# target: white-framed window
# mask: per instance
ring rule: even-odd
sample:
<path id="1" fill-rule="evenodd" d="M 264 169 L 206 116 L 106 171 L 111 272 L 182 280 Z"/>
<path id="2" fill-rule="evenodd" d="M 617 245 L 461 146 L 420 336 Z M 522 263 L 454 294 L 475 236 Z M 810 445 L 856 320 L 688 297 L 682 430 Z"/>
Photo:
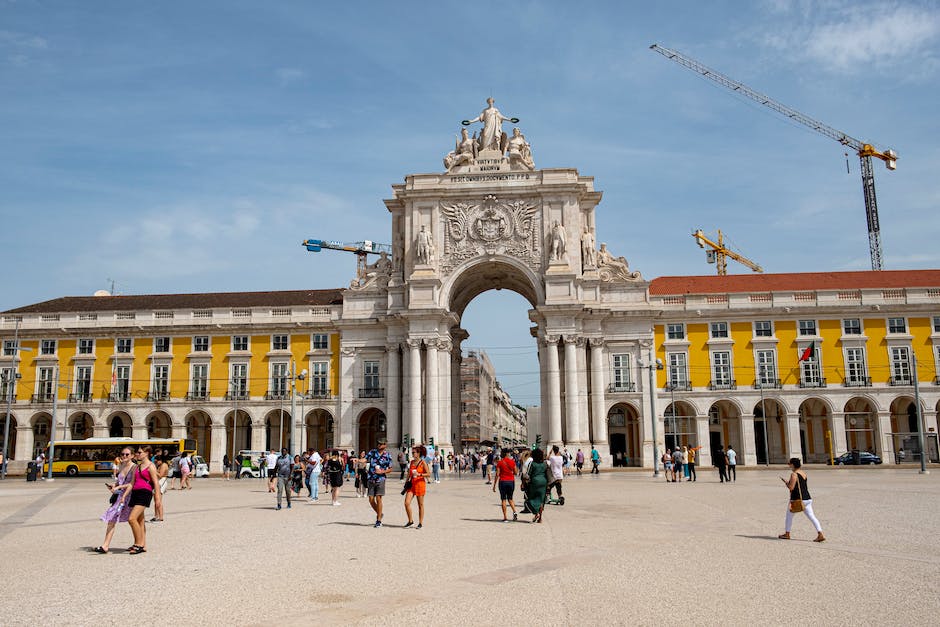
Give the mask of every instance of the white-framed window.
<path id="1" fill-rule="evenodd" d="M 823 383 L 821 376 L 820 362 L 819 358 L 818 347 L 814 347 L 813 354 L 807 359 L 799 362 L 800 368 L 800 383 L 801 387 L 820 387 Z M 806 346 L 799 348 L 799 354 L 801 357 L 806 348 Z"/>
<path id="2" fill-rule="evenodd" d="M 935 368 L 937 376 L 936 381 L 940 384 L 940 344 L 934 346 Z"/>
<path id="3" fill-rule="evenodd" d="M 193 342 L 192 346 L 193 348 L 193 352 L 209 352 L 210 343 L 209 342 L 209 336 L 193 336 Z"/>
<path id="4" fill-rule="evenodd" d="M 249 336 L 245 335 L 239 335 L 237 336 L 232 336 L 232 351 L 249 351 Z"/>
<path id="5" fill-rule="evenodd" d="M 329 348 L 329 334 L 313 334 L 311 338 L 312 344 L 312 349 L 316 350 L 327 349 Z"/>
<path id="6" fill-rule="evenodd" d="M 686 336 L 685 333 L 685 325 L 682 323 L 671 323 L 666 325 L 666 337 L 670 340 L 684 340 Z"/>
<path id="7" fill-rule="evenodd" d="M 867 378 L 867 371 L 864 348 L 860 347 L 850 347 L 845 349 L 846 369 L 846 384 L 852 386 L 861 386 L 866 384 Z"/>
<path id="8" fill-rule="evenodd" d="M 906 319 L 902 317 L 894 317 L 888 318 L 887 325 L 889 334 L 903 334 L 907 333 Z"/>
<path id="9" fill-rule="evenodd" d="M 815 320 L 798 320 L 798 336 L 817 336 L 817 325 Z"/>
<path id="10" fill-rule="evenodd" d="M 91 400 L 92 388 L 92 366 L 77 366 L 75 370 L 75 380 L 74 395 L 77 401 L 86 401 Z"/>
<path id="11" fill-rule="evenodd" d="M 714 351 L 711 353 L 712 365 L 712 376 L 713 386 L 717 388 L 730 388 L 733 384 L 731 360 L 731 355 L 730 351 Z"/>
<path id="12" fill-rule="evenodd" d="M 16 356 L 16 342 L 13 340 L 3 340 L 3 356 Z"/>
<path id="13" fill-rule="evenodd" d="M 908 385 L 912 384 L 910 356 L 909 348 L 905 347 L 890 347 L 891 373 L 891 383 L 897 385 Z"/>
<path id="14" fill-rule="evenodd" d="M 281 334 L 277 335 L 272 335 L 272 351 L 285 351 L 289 349 L 289 335 Z"/>
<path id="15" fill-rule="evenodd" d="M 132 352 L 133 342 L 132 338 L 118 338 L 116 341 L 116 353 L 121 354 L 129 354 Z"/>
<path id="16" fill-rule="evenodd" d="M 761 387 L 774 386 L 777 384 L 778 378 L 776 368 L 775 352 L 772 350 L 758 350 L 756 353 L 757 377 L 757 382 Z"/>
<path id="17" fill-rule="evenodd" d="M 152 375 L 151 396 L 158 400 L 166 399 L 169 395 L 169 364 L 155 364 L 152 368 Z"/>
<path id="18" fill-rule="evenodd" d="M 236 398 L 243 399 L 248 397 L 248 364 L 244 363 L 234 363 L 230 365 L 231 383 L 231 392 Z"/>
<path id="19" fill-rule="evenodd" d="M 370 361 L 364 361 L 364 367 L 363 372 L 364 376 L 363 383 L 363 387 L 367 390 L 378 390 L 380 387 L 380 366 L 379 361 Z"/>
<path id="20" fill-rule="evenodd" d="M 862 335 L 862 330 L 861 319 L 857 318 L 850 318 L 842 320 L 843 334 L 846 335 Z"/>
<path id="21" fill-rule="evenodd" d="M 631 363 L 629 354 L 612 354 L 612 385 L 615 390 L 628 391 L 632 388 L 631 373 Z"/>
<path id="22" fill-rule="evenodd" d="M 275 362 L 271 364 L 270 395 L 274 398 L 283 398 L 287 395 L 289 376 L 289 364 L 286 362 Z"/>
<path id="23" fill-rule="evenodd" d="M 668 375 L 668 382 L 669 386 L 677 389 L 684 389 L 689 386 L 688 367 L 688 358 L 686 353 L 682 352 L 667 353 Z"/>
<path id="24" fill-rule="evenodd" d="M 710 337 L 714 339 L 729 338 L 728 323 L 726 322 L 711 322 L 710 325 Z"/>
<path id="25" fill-rule="evenodd" d="M 53 391 L 55 386 L 54 375 L 54 368 L 50 366 L 46 366 L 38 368 L 37 389 L 37 394 L 42 401 L 51 401 L 53 397 Z"/>
<path id="26" fill-rule="evenodd" d="M 40 355 L 54 355 L 56 352 L 57 344 L 57 340 L 51 339 L 42 339 L 40 345 Z"/>
<path id="27" fill-rule="evenodd" d="M 197 363 L 192 365 L 191 373 L 190 394 L 192 398 L 199 399 L 205 399 L 208 395 L 208 373 L 209 365 L 204 363 Z"/>
<path id="28" fill-rule="evenodd" d="M 11 394 L 12 393 L 14 399 L 15 397 L 15 387 L 16 381 L 15 377 L 16 373 L 14 367 L 4 367 L 0 369 L 0 401 L 5 402 L 9 399 Z"/>
<path id="29" fill-rule="evenodd" d="M 131 369 L 129 365 L 118 365 L 114 367 L 113 378 L 113 383 L 111 391 L 111 401 L 127 401 L 130 397 L 130 371 Z"/>
<path id="30" fill-rule="evenodd" d="M 316 361 L 310 363 L 310 391 L 313 396 L 324 397 L 329 395 L 329 385 L 328 380 L 329 366 L 329 362 L 325 361 Z"/>
<path id="31" fill-rule="evenodd" d="M 754 333 L 755 337 L 773 337 L 774 333 L 772 321 L 766 320 L 754 322 Z"/>
<path id="32" fill-rule="evenodd" d="M 170 343 L 170 337 L 154 337 L 154 353 L 169 353 L 171 344 Z"/>
<path id="33" fill-rule="evenodd" d="M 89 338 L 83 338 L 78 340 L 78 345 L 77 350 L 78 354 L 94 354 L 94 340 Z"/>

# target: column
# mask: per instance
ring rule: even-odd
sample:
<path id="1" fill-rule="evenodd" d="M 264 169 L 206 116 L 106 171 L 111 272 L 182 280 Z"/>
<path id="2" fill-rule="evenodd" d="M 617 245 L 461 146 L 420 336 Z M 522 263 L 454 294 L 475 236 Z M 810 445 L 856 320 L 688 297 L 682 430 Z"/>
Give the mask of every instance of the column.
<path id="1" fill-rule="evenodd" d="M 587 345 L 585 338 L 579 337 L 576 344 L 577 392 L 576 396 L 578 411 L 578 430 L 583 441 L 595 441 L 591 434 L 589 420 L 588 396 L 587 355 L 586 353 Z M 607 453 L 602 452 L 602 455 Z"/>
<path id="2" fill-rule="evenodd" d="M 426 423 L 427 431 L 425 441 L 429 442 L 432 437 L 436 445 L 439 441 L 440 388 L 438 346 L 436 338 L 426 343 Z"/>
<path id="3" fill-rule="evenodd" d="M 711 466 L 710 434 L 709 415 L 697 416 L 694 418 L 696 434 L 697 446 L 702 446 L 696 453 L 696 465 L 697 469 Z"/>
<path id="4" fill-rule="evenodd" d="M 582 441 L 582 435 L 580 429 L 580 420 L 578 402 L 577 350 L 577 338 L 572 336 L 564 337 L 565 363 L 565 404 L 567 433 L 566 442 L 571 443 L 578 443 Z"/>
<path id="5" fill-rule="evenodd" d="M 338 407 L 338 412 L 334 419 L 334 447 L 346 449 L 353 449 L 353 428 L 355 423 L 354 402 L 357 393 L 356 348 L 342 347 L 340 353 L 340 393 Z"/>
<path id="6" fill-rule="evenodd" d="M 591 407 L 594 443 L 603 445 L 608 443 L 608 431 L 607 427 L 605 394 L 606 370 L 604 362 L 604 343 L 603 338 L 590 338 L 591 377 Z"/>
<path id="7" fill-rule="evenodd" d="M 787 452 L 786 461 L 794 457 L 799 458 L 805 462 L 803 459 L 800 434 L 800 417 L 798 413 L 789 413 L 785 415 L 786 425 L 786 436 Z"/>
<path id="8" fill-rule="evenodd" d="M 559 362 L 557 346 L 558 338 L 553 336 L 546 336 L 544 350 L 546 354 L 546 364 L 545 368 L 547 381 L 547 392 L 548 436 L 547 444 L 560 444 L 562 439 L 560 393 L 560 383 Z"/>
<path id="9" fill-rule="evenodd" d="M 410 387 L 408 414 L 408 435 L 417 443 L 422 440 L 421 417 L 421 357 L 420 352 L 421 340 L 415 339 L 408 339 L 409 351 L 409 389 Z"/>
<path id="10" fill-rule="evenodd" d="M 252 424 L 250 444 L 250 449 L 257 451 L 265 449 L 266 425 L 262 422 L 256 422 Z M 289 438 L 289 422 L 285 421 L 284 427 L 285 431 L 283 437 L 285 443 Z M 281 432 L 279 428 L 277 433 L 272 435 L 272 439 L 281 437 Z M 278 451 L 283 447 L 280 443 L 276 446 Z M 243 430 L 247 429 L 247 426 L 240 428 Z M 285 410 L 284 416 L 288 415 Z"/>
<path id="11" fill-rule="evenodd" d="M 451 340 L 439 340 L 440 351 L 439 356 L 440 390 L 441 390 L 439 435 L 442 444 L 448 448 L 453 448 L 452 429 L 452 413 L 451 376 L 452 345 Z"/>
<path id="12" fill-rule="evenodd" d="M 847 451 L 847 438 L 845 426 L 845 417 L 843 412 L 834 412 L 830 417 L 831 429 L 832 458 L 837 457 Z M 827 457 L 829 452 L 827 448 Z"/>
<path id="13" fill-rule="evenodd" d="M 386 436 L 389 443 L 389 448 L 397 447 L 397 443 L 400 443 L 402 434 L 401 427 L 401 378 L 399 346 L 397 343 L 386 347 L 387 361 L 387 418 L 386 422 L 387 428 Z"/>
<path id="14" fill-rule="evenodd" d="M 8 450 L 8 472 L 9 470 L 9 462 L 13 460 L 22 460 L 29 461 L 35 458 L 34 445 L 34 436 L 32 427 L 28 425 L 18 425 L 14 427 L 11 420 L 10 428 L 11 436 L 15 428 L 16 436 L 15 450 Z M 4 414 L 0 420 L 5 421 L 6 415 Z M 0 432 L 1 437 L 3 432 Z"/>
<path id="15" fill-rule="evenodd" d="M 223 456 L 227 454 L 226 447 L 226 442 L 227 438 L 226 429 L 224 424 L 212 424 L 210 427 L 211 431 L 210 446 L 210 473 L 221 473 Z"/>
<path id="16" fill-rule="evenodd" d="M 746 413 L 740 416 L 741 430 L 741 445 L 742 449 L 739 453 L 742 460 L 740 463 L 747 466 L 757 466 L 757 457 L 755 448 L 754 419 L 753 415 Z"/>
<path id="17" fill-rule="evenodd" d="M 884 464 L 894 464 L 896 461 L 896 455 L 890 434 L 891 433 L 890 412 L 877 412 L 877 423 L 875 426 L 875 449 L 874 453 L 881 456 Z"/>
<path id="18" fill-rule="evenodd" d="M 187 437 L 186 426 L 185 424 L 171 424 L 171 437 L 174 439 L 179 439 Z"/>
<path id="19" fill-rule="evenodd" d="M 147 427 L 146 423 L 132 423 L 132 437 L 135 439 L 148 439 L 148 434 Z"/>

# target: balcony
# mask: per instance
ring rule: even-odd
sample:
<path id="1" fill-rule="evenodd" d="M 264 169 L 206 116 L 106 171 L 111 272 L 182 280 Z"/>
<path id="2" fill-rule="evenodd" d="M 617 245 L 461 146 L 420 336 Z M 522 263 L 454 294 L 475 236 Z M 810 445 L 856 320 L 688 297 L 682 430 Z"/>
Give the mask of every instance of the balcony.
<path id="1" fill-rule="evenodd" d="M 384 388 L 374 388 L 371 387 L 367 388 L 359 388 L 358 393 L 359 391 L 358 398 L 384 398 L 385 394 Z"/>
<path id="2" fill-rule="evenodd" d="M 287 390 L 268 390 L 264 395 L 265 400 L 286 400 L 290 398 L 290 392 Z"/>
<path id="3" fill-rule="evenodd" d="M 913 381 L 910 375 L 906 376 L 892 376 L 889 380 L 889 386 L 913 386 Z"/>
<path id="4" fill-rule="evenodd" d="M 131 399 L 131 394 L 127 391 L 109 392 L 108 399 L 109 402 L 129 402 Z"/>
<path id="5" fill-rule="evenodd" d="M 721 381 L 712 380 L 709 384 L 708 389 L 713 391 L 718 390 L 737 390 L 736 380 L 719 380 Z"/>
<path id="6" fill-rule="evenodd" d="M 328 389 L 315 389 L 308 392 L 306 398 L 311 399 L 317 399 L 328 398 L 332 397 L 331 391 Z"/>
<path id="7" fill-rule="evenodd" d="M 808 378 L 799 380 L 799 388 L 823 388 L 827 387 L 827 383 L 825 378 Z"/>
<path id="8" fill-rule="evenodd" d="M 845 379 L 843 382 L 843 387 L 871 387 L 872 381 L 870 377 L 857 377 Z"/>
<path id="9" fill-rule="evenodd" d="M 30 401 L 32 403 L 52 403 L 54 399 L 54 394 L 51 392 L 40 392 L 42 393 L 32 395 Z"/>
<path id="10" fill-rule="evenodd" d="M 781 381 L 778 379 L 770 379 L 762 382 L 756 379 L 753 385 L 753 389 L 781 389 L 782 387 Z"/>
<path id="11" fill-rule="evenodd" d="M 209 401 L 209 395 L 208 391 L 204 390 L 190 391 L 186 396 L 186 401 Z"/>
<path id="12" fill-rule="evenodd" d="M 673 383 L 667 383 L 664 390 L 668 392 L 677 391 L 691 391 L 692 389 L 690 382 L 675 382 Z"/>
<path id="13" fill-rule="evenodd" d="M 68 403 L 76 403 L 89 402 L 93 400 L 93 393 L 89 391 L 86 391 L 73 394 L 69 394 L 68 399 Z"/>
<path id="14" fill-rule="evenodd" d="M 636 384 L 632 382 L 626 382 L 618 384 L 611 383 L 608 388 L 608 393 L 630 393 L 636 391 Z"/>
<path id="15" fill-rule="evenodd" d="M 238 400 L 249 400 L 248 390 L 239 390 L 237 391 L 230 391 L 226 393 L 224 398 L 229 401 Z"/>
<path id="16" fill-rule="evenodd" d="M 170 400 L 170 395 L 168 390 L 151 390 L 147 396 L 147 401 L 152 402 L 166 401 Z"/>

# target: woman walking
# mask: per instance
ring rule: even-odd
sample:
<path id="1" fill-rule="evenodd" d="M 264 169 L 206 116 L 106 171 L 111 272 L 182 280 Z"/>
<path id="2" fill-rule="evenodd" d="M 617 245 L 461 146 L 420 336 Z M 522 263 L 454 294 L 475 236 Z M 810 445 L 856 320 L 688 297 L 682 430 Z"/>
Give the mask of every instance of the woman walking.
<path id="1" fill-rule="evenodd" d="M 303 486 L 304 478 L 304 469 L 302 460 L 300 455 L 295 455 L 293 459 L 293 463 L 291 471 L 291 487 L 296 495 L 298 497 Z"/>
<path id="2" fill-rule="evenodd" d="M 102 516 L 101 520 L 107 522 L 106 533 L 103 544 L 94 549 L 95 553 L 104 554 L 109 553 L 109 548 L 116 526 L 117 522 L 127 522 L 131 511 L 127 503 L 127 498 L 130 491 L 134 465 L 132 459 L 132 450 L 124 447 L 119 458 L 121 462 L 115 466 L 117 473 L 114 484 L 106 484 L 111 492 L 110 506 Z"/>
<path id="3" fill-rule="evenodd" d="M 230 480 L 230 467 L 231 463 L 228 454 L 224 454 L 223 459 L 222 466 L 224 479 L 227 481 Z"/>
<path id="4" fill-rule="evenodd" d="M 813 542 L 821 542 L 825 541 L 821 526 L 813 511 L 811 496 L 808 489 L 807 475 L 801 468 L 801 462 L 799 458 L 791 458 L 788 464 L 791 470 L 790 480 L 781 479 L 785 484 L 790 494 L 785 523 L 785 532 L 777 538 L 789 540 L 794 512 L 803 511 L 818 533 Z"/>
<path id="5" fill-rule="evenodd" d="M 412 500 L 417 497 L 419 521 L 416 529 L 422 529 L 425 511 L 424 502 L 428 480 L 431 474 L 427 463 L 424 458 L 428 453 L 424 446 L 420 445 L 412 448 L 412 459 L 409 464 L 409 476 L 410 486 L 405 492 L 404 506 L 408 520 L 405 529 L 414 525 L 411 507 Z"/>
<path id="6" fill-rule="evenodd" d="M 340 490 L 343 484 L 344 465 L 340 459 L 338 452 L 334 450 L 331 454 L 330 458 L 326 465 L 327 475 L 331 489 L 332 505 L 337 506 L 341 505 L 339 498 Z"/>
<path id="7" fill-rule="evenodd" d="M 169 465 L 165 456 L 161 455 L 156 457 L 155 465 L 157 469 L 157 473 L 159 488 L 161 495 L 165 494 L 169 480 L 168 477 L 169 469 Z M 154 515 L 149 522 L 162 522 L 164 519 L 164 511 L 162 498 L 159 503 L 154 503 Z"/>
<path id="8" fill-rule="evenodd" d="M 532 522 L 541 523 L 543 510 L 547 492 L 552 476 L 551 471 L 545 461 L 543 449 L 537 448 L 532 453 L 526 476 L 526 506 L 534 515 Z"/>
<path id="9" fill-rule="evenodd" d="M 128 520 L 134 536 L 134 544 L 129 548 L 128 553 L 133 555 L 146 552 L 146 533 L 145 512 L 154 498 L 158 507 L 162 507 L 162 496 L 160 492 L 156 468 L 150 460 L 151 447 L 147 444 L 138 448 L 136 455 L 136 466 L 132 474 L 133 478 L 130 496 L 128 505 L 132 508 Z"/>
<path id="10" fill-rule="evenodd" d="M 366 497 L 368 489 L 368 479 L 367 475 L 368 463 L 366 459 L 366 453 L 363 449 L 355 461 L 355 467 L 356 475 L 355 483 L 357 494 L 357 498 L 361 498 Z"/>
<path id="11" fill-rule="evenodd" d="M 192 462 L 188 452 L 182 452 L 179 463 L 179 467 L 181 475 L 180 486 L 180 490 L 191 489 L 191 476 L 193 468 Z"/>
<path id="12" fill-rule="evenodd" d="M 509 522 L 507 515 L 507 503 L 512 510 L 513 514 L 513 522 L 519 518 L 513 501 L 514 495 L 516 469 L 517 467 L 515 462 L 510 456 L 510 451 L 507 447 L 502 450 L 502 458 L 497 462 L 496 466 L 497 482 L 492 486 L 495 493 L 498 484 L 503 518 L 503 522 Z"/>

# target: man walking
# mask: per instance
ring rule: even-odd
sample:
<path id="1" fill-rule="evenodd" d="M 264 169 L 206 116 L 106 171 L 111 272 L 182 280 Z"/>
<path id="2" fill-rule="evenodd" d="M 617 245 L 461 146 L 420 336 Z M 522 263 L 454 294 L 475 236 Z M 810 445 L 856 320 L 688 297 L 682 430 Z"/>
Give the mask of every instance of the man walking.
<path id="1" fill-rule="evenodd" d="M 379 441 L 377 449 L 370 450 L 366 455 L 367 465 L 367 494 L 370 504 L 376 515 L 375 528 L 382 527 L 383 511 L 383 499 L 386 489 L 386 476 L 392 467 L 392 460 L 387 450 L 387 443 L 384 439 Z"/>
<path id="2" fill-rule="evenodd" d="M 727 447 L 726 458 L 728 463 L 726 474 L 728 481 L 736 481 L 736 453 L 730 444 Z"/>
<path id="3" fill-rule="evenodd" d="M 578 477 L 582 474 L 583 464 L 584 466 L 585 457 L 583 451 L 579 448 L 576 454 L 576 461 L 575 463 Z"/>
<path id="4" fill-rule="evenodd" d="M 288 450 L 285 446 L 276 461 L 275 470 L 277 485 L 277 510 L 282 509 L 282 491 L 286 492 L 287 508 L 291 508 L 291 488 L 290 483 L 293 464 Z"/>
<path id="5" fill-rule="evenodd" d="M 719 473 L 720 483 L 724 483 L 726 476 L 726 469 L 727 459 L 724 451 L 719 447 L 715 449 L 713 457 L 713 465 L 717 468 Z"/>
<path id="6" fill-rule="evenodd" d="M 592 444 L 591 459 L 592 463 L 592 467 L 591 474 L 599 474 L 600 454 Z"/>

